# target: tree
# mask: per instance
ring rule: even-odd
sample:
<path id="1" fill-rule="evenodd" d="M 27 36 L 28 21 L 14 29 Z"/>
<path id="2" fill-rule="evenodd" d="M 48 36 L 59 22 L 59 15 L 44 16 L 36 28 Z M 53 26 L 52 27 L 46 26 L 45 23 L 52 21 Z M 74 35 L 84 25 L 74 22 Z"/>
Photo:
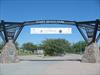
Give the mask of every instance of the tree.
<path id="1" fill-rule="evenodd" d="M 82 52 L 83 53 L 87 44 L 86 43 L 85 41 L 80 41 L 72 45 L 72 49 L 71 49 L 73 53 L 78 53 Z"/>
<path id="2" fill-rule="evenodd" d="M 0 43 L 0 54 L 1 52 L 1 51 L 3 47 L 3 43 Z"/>
<path id="3" fill-rule="evenodd" d="M 56 55 L 60 55 L 64 54 L 70 50 L 70 43 L 64 39 L 46 39 L 48 40 L 44 40 L 42 43 L 42 45 L 44 49 L 44 54 L 47 55 L 53 56 Z"/>
<path id="4" fill-rule="evenodd" d="M 15 42 L 16 49 L 18 50 L 19 48 L 19 43 L 17 42 Z"/>
<path id="5" fill-rule="evenodd" d="M 28 50 L 34 52 L 35 49 L 36 51 L 37 47 L 37 46 L 30 42 L 26 43 L 25 42 L 22 46 L 23 51 L 24 50 Z"/>

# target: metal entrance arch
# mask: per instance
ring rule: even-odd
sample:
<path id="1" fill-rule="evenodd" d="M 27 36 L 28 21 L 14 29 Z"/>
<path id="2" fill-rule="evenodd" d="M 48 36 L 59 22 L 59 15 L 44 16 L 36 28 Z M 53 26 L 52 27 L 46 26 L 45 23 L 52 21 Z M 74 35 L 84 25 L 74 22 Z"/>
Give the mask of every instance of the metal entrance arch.
<path id="1" fill-rule="evenodd" d="M 18 37 L 24 26 L 36 25 L 41 24 L 58 24 L 71 25 L 76 26 L 82 36 L 87 43 L 90 44 L 93 42 L 98 42 L 100 38 L 100 33 L 99 34 L 98 36 L 97 33 L 98 32 L 100 32 L 100 25 L 100 20 L 98 19 L 94 21 L 83 21 L 79 22 L 75 21 L 59 20 L 35 20 L 31 21 L 17 22 L 6 22 L 3 20 L 1 20 L 0 25 L 0 35 L 4 42 L 7 43 L 9 40 L 13 40 L 14 43 Z M 81 30 L 85 30 L 87 35 L 85 35 L 85 33 Z"/>
<path id="2" fill-rule="evenodd" d="M 35 25 L 42 24 L 58 24 L 71 25 L 76 26 L 78 30 L 84 39 L 87 43 L 88 45 L 85 51 L 86 51 L 84 56 L 83 57 L 83 62 L 95 62 L 99 59 L 95 58 L 100 55 L 96 55 L 100 52 L 98 52 L 99 50 L 96 44 L 99 41 L 100 37 L 100 21 L 98 18 L 97 20 L 91 21 L 80 21 L 82 22 L 75 21 L 59 20 L 36 20 L 32 21 L 16 22 L 7 22 L 3 20 L 1 20 L 0 25 L 0 35 L 3 40 L 5 44 L 4 48 L 3 49 L 1 55 L 2 55 L 1 59 L 2 57 L 1 62 L 4 63 L 8 63 L 9 61 L 11 62 L 15 62 L 17 61 L 16 52 L 14 51 L 16 51 L 15 47 L 13 43 L 15 43 L 16 40 L 24 27 L 25 26 Z M 12 52 L 12 54 L 8 54 L 11 52 L 9 52 L 10 50 L 11 48 Z M 9 47 L 6 46 L 8 43 Z M 83 32 L 84 29 L 86 33 Z M 12 46 L 13 46 L 13 48 L 14 50 L 12 50 Z M 91 53 L 92 51 L 92 55 Z M 10 46 L 10 49 L 9 48 Z"/>

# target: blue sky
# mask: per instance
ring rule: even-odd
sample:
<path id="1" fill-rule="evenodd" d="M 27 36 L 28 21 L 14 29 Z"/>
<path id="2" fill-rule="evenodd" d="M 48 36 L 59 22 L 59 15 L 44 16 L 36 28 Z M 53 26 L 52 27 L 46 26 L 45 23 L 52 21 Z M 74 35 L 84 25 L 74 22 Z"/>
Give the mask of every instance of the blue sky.
<path id="1" fill-rule="evenodd" d="M 100 19 L 100 0 L 0 0 L 0 18 L 1 20 L 10 21 L 23 21 L 40 20 L 50 19 L 65 20 L 80 21 L 91 20 Z M 24 28 L 17 40 L 17 42 L 19 42 L 21 44 L 25 42 L 32 42 L 36 44 L 42 43 L 40 42 L 43 40 L 49 38 L 62 38 L 68 40 L 73 43 L 84 39 L 82 37 L 80 34 L 76 28 L 77 27 L 65 25 L 59 25 L 55 24 L 49 25 L 50 24 L 42 25 L 42 24 L 37 26 L 36 25 L 34 26 L 30 26 L 24 27 Z M 57 34 L 53 35 L 34 35 L 30 34 L 30 28 L 32 27 L 71 27 L 73 33 L 69 35 L 55 35 Z"/>

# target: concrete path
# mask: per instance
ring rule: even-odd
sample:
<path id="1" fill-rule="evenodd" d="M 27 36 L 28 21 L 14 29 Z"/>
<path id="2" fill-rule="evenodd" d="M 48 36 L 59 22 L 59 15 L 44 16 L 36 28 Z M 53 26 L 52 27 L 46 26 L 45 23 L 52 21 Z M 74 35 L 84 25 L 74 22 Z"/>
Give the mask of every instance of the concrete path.
<path id="1" fill-rule="evenodd" d="M 46 69 L 42 75 L 100 75 L 100 64 L 98 63 L 82 63 L 75 61 L 64 61 L 57 63 L 50 66 Z"/>
<path id="2" fill-rule="evenodd" d="M 37 61 L 32 61 L 34 62 L 30 61 L 23 61 L 19 63 L 5 64 L 0 64 L 0 75 L 41 75 L 46 68 L 47 70 L 48 65 L 49 67 L 50 65 L 56 63 L 54 61 L 50 62 L 46 61 L 47 62 Z"/>
<path id="3" fill-rule="evenodd" d="M 100 75 L 100 63 L 82 63 L 79 61 L 51 61 L 49 60 L 61 59 L 59 60 L 64 59 L 62 60 L 67 59 L 80 59 L 81 57 L 80 55 L 70 54 L 71 55 L 67 55 L 63 57 L 47 57 L 43 58 L 45 57 L 29 56 L 22 56 L 19 58 L 24 59 L 26 60 L 24 61 L 19 62 L 21 63 L 16 63 L 4 64 L 0 64 L 0 75 Z M 50 61 L 32 61 L 35 60 L 45 60 L 43 59 L 48 60 Z M 33 60 L 31 61 L 26 61 L 28 60 Z"/>

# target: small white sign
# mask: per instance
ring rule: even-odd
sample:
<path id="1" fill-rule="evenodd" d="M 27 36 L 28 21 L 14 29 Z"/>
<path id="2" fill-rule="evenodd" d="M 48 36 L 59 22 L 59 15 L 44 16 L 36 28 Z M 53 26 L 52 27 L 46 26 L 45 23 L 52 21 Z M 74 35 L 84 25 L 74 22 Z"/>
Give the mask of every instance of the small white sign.
<path id="1" fill-rule="evenodd" d="M 33 34 L 72 34 L 72 28 L 31 28 L 31 29 L 30 33 Z"/>

